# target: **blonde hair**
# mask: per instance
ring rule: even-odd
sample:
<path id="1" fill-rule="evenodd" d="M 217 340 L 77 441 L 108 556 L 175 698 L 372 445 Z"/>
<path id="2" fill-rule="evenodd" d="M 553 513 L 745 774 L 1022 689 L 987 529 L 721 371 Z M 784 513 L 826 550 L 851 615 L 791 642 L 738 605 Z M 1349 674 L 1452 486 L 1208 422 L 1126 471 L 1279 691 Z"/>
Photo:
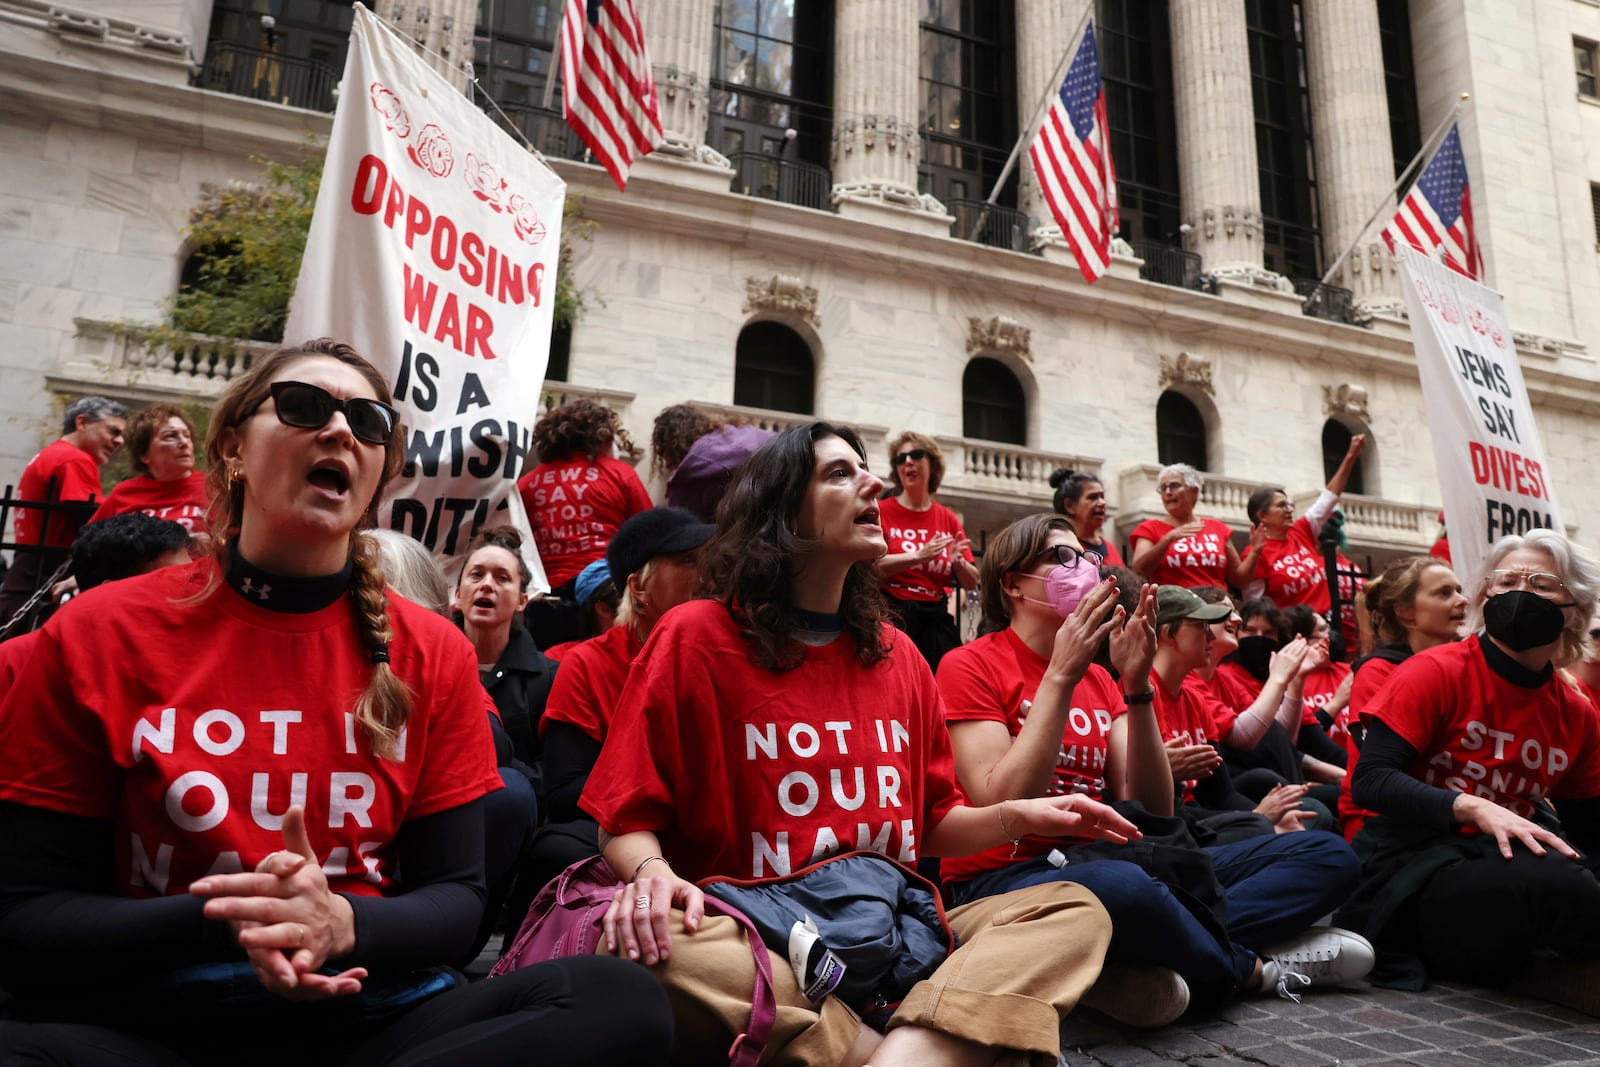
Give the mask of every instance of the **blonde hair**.
<path id="1" fill-rule="evenodd" d="M 639 620 L 641 609 L 632 592 L 632 582 L 625 581 L 620 592 L 621 598 L 615 614 L 614 625 L 634 627 Z M 649 559 L 636 573 L 641 587 L 649 582 L 654 572 L 658 560 L 664 557 L 657 556 Z"/>
<path id="2" fill-rule="evenodd" d="M 1397 609 L 1413 605 L 1423 576 L 1430 568 L 1437 567 L 1450 570 L 1450 566 L 1441 559 L 1420 555 L 1400 558 L 1391 562 L 1376 578 L 1368 582 L 1362 591 L 1361 598 L 1373 632 L 1380 643 L 1388 645 L 1407 644 L 1410 630 L 1399 617 Z"/>
<path id="3" fill-rule="evenodd" d="M 357 625 L 373 660 L 370 680 L 353 707 L 356 720 L 376 755 L 390 757 L 411 710 L 411 693 L 388 662 L 388 645 L 394 635 L 389 620 L 386 580 L 377 543 L 360 533 L 372 524 L 384 487 L 402 466 L 404 433 L 398 426 L 385 447 L 384 464 L 371 501 L 350 536 L 351 581 L 348 589 Z M 376 398 L 388 404 L 392 398 L 383 376 L 351 346 L 325 337 L 279 349 L 259 359 L 221 395 L 212 413 L 205 447 L 212 552 L 219 564 L 210 581 L 193 599 L 202 599 L 215 590 L 226 567 L 230 538 L 236 536 L 243 517 L 246 483 L 233 477 L 222 454 L 224 433 L 242 426 L 268 397 L 273 378 L 286 366 L 306 359 L 327 358 L 354 368 L 366 381 Z"/>

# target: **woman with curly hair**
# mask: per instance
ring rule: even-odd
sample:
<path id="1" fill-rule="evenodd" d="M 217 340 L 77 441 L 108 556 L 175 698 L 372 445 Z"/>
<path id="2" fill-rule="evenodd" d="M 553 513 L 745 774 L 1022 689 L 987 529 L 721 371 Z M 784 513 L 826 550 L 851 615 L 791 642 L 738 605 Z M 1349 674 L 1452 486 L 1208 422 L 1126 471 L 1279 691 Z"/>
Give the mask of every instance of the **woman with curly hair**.
<path id="1" fill-rule="evenodd" d="M 660 991 L 613 961 L 593 957 L 543 964 L 495 982 L 470 986 L 448 966 L 469 948 L 484 906 L 484 796 L 500 786 L 472 649 L 447 621 L 387 591 L 375 544 L 360 535 L 403 459 L 402 436 L 383 376 L 349 346 L 323 339 L 261 357 L 217 402 L 207 446 L 213 557 L 99 587 L 46 625 L 17 681 L 0 699 L 0 831 L 10 854 L 0 869 L 0 982 L 14 997 L 0 1026 L 0 1061 L 9 1063 L 276 1064 L 284 1059 L 283 1034 L 328 1063 L 521 1064 L 532 1046 L 562 1063 L 596 1055 L 611 1063 L 659 1062 L 671 1033 Z"/>
<path id="2" fill-rule="evenodd" d="M 603 557 L 609 540 L 627 518 L 653 505 L 634 467 L 612 455 L 615 442 L 631 450 L 631 445 L 613 410 L 588 399 L 575 399 L 548 412 L 534 425 L 533 440 L 537 465 L 517 482 L 547 580 L 556 594 L 569 600 L 570 585 L 585 566 Z"/>
<path id="3" fill-rule="evenodd" d="M 626 881 L 604 923 L 607 948 L 651 968 L 678 1004 L 680 1059 L 712 1063 L 747 1022 L 754 967 L 740 927 L 727 916 L 707 915 L 699 880 L 718 875 L 747 879 L 786 874 L 851 848 L 877 851 L 908 866 L 921 855 L 963 855 L 1030 836 L 1087 835 L 1122 841 L 1138 831 L 1114 811 L 1081 795 L 1010 800 L 981 809 L 963 802 L 932 676 L 905 636 L 891 625 L 872 565 L 886 550 L 878 499 L 882 488 L 854 431 L 815 421 L 783 432 L 745 463 L 722 505 L 720 528 L 699 554 L 706 598 L 682 604 L 663 616 L 637 660 L 581 804 L 601 824 L 604 858 Z M 1082 886 L 1055 883 L 989 897 L 947 913 L 961 946 L 904 997 L 882 1036 L 833 994 L 808 1000 L 781 952 L 772 961 L 776 1016 L 764 1064 L 968 1065 L 1054 1065 L 1060 1052 L 1060 1021 L 1097 977 L 1109 935 L 1105 910 Z"/>
<path id="4" fill-rule="evenodd" d="M 203 533 L 207 501 L 205 476 L 195 471 L 194 426 L 179 408 L 168 404 L 156 404 L 135 413 L 127 422 L 125 438 L 130 462 L 136 474 L 114 487 L 91 518 L 91 522 L 133 510 L 179 523 L 192 533 Z"/>
<path id="5" fill-rule="evenodd" d="M 946 472 L 938 443 L 924 434 L 908 431 L 897 436 L 889 445 L 891 476 L 900 493 L 881 501 L 880 511 L 889 553 L 875 565 L 899 625 L 906 632 L 934 671 L 945 653 L 961 645 L 960 636 L 948 608 L 948 589 L 955 584 L 966 590 L 976 588 L 978 578 L 968 541 L 958 516 L 933 498 Z"/>
<path id="6" fill-rule="evenodd" d="M 1127 566 L 1115 545 L 1102 534 L 1108 511 L 1104 485 L 1098 477 L 1089 472 L 1056 467 L 1047 480 L 1053 491 L 1053 507 L 1055 512 L 1068 518 L 1078 539 L 1085 550 L 1096 553 L 1104 564 L 1119 567 Z"/>

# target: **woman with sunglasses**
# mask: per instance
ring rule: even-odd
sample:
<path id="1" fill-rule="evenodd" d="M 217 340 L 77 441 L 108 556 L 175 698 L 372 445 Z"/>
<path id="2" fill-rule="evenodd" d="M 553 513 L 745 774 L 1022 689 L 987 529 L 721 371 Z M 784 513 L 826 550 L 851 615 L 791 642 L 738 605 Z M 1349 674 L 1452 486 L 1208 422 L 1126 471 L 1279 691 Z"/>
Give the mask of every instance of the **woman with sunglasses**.
<path id="1" fill-rule="evenodd" d="M 1115 545 L 1102 534 L 1108 511 L 1104 485 L 1095 474 L 1058 467 L 1051 474 L 1048 481 L 1053 490 L 1053 507 L 1056 513 L 1068 517 L 1083 549 L 1097 554 L 1105 564 L 1118 567 L 1127 566 Z"/>
<path id="2" fill-rule="evenodd" d="M 875 565 L 899 624 L 926 659 L 931 669 L 936 670 L 942 656 L 962 643 L 948 606 L 948 589 L 953 583 L 970 590 L 978 584 L 973 556 L 959 518 L 932 497 L 942 482 L 945 470 L 943 456 L 935 440 L 910 430 L 899 435 L 889 446 L 892 480 L 900 492 L 880 502 L 881 521 L 889 552 Z"/>
<path id="3" fill-rule="evenodd" d="M 603 958 L 532 967 L 525 978 L 470 986 L 445 966 L 470 944 L 484 903 L 483 796 L 499 785 L 472 648 L 445 620 L 387 591 L 374 544 L 359 535 L 404 456 L 384 377 L 348 346 L 325 339 L 271 353 L 233 383 L 214 409 L 207 446 L 214 558 L 94 589 L 45 628 L 28 665 L 0 703 L 0 827 L 8 852 L 0 873 L 0 983 L 15 996 L 0 1030 L 0 1059 L 8 1063 L 282 1063 L 281 1034 L 330 1063 L 521 1063 L 532 1046 L 563 1062 L 605 1048 L 607 1063 L 657 1062 L 671 1037 L 659 991 Z"/>
<path id="4" fill-rule="evenodd" d="M 1398 666 L 1380 693 L 1359 709 L 1367 728 L 1350 786 L 1353 802 L 1372 812 L 1352 842 L 1365 867 L 1366 881 L 1344 917 L 1359 924 L 1379 947 L 1410 957 L 1410 977 L 1425 973 L 1475 984 L 1497 985 L 1518 975 L 1536 951 L 1549 950 L 1568 962 L 1600 959 L 1600 883 L 1590 867 L 1600 852 L 1600 719 L 1590 702 L 1553 673 L 1582 659 L 1589 650 L 1588 624 L 1600 599 L 1600 568 L 1588 554 L 1552 530 L 1502 538 L 1489 552 L 1467 617 L 1473 636 L 1417 652 Z"/>
<path id="5" fill-rule="evenodd" d="M 1158 490 L 1169 520 L 1147 519 L 1129 533 L 1133 568 L 1158 585 L 1175 585 L 1191 589 L 1204 586 L 1242 588 L 1255 575 L 1263 536 L 1253 529 L 1248 551 L 1242 558 L 1231 540 L 1232 530 L 1220 520 L 1195 517 L 1194 510 L 1204 483 L 1200 472 L 1186 463 L 1164 466 L 1158 476 Z"/>
<path id="6" fill-rule="evenodd" d="M 724 916 L 706 915 L 699 880 L 719 875 L 748 879 L 788 873 L 836 852 L 870 848 L 910 866 L 921 855 L 965 855 L 1029 836 L 1124 838 L 1138 833 L 1122 816 L 1082 795 L 1023 799 L 975 809 L 961 799 L 934 680 L 903 634 L 890 625 L 872 563 L 886 552 L 878 498 L 882 489 L 853 430 L 812 422 L 781 433 L 743 465 L 719 511 L 719 529 L 699 553 L 706 598 L 680 605 L 661 619 L 636 662 L 581 804 L 601 825 L 604 855 L 627 881 L 605 921 L 607 946 L 654 969 L 680 1005 L 678 1056 L 713 1063 L 748 1019 L 753 966 L 739 926 Z M 1060 1021 L 1098 974 L 1109 930 L 1104 910 L 1082 886 L 1054 883 L 979 900 L 947 912 L 961 945 L 933 975 L 910 990 L 881 1036 L 833 995 L 808 1003 L 782 953 L 772 961 L 778 1015 L 762 1063 L 784 1065 L 1054 1065 L 1060 1052 Z"/>

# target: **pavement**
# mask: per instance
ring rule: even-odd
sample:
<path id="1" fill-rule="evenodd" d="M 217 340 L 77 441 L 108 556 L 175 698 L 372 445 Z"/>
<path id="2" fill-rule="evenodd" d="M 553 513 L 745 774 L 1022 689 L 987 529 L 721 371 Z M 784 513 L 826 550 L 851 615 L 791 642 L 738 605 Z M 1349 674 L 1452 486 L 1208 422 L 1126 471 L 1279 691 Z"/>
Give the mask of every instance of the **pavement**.
<path id="1" fill-rule="evenodd" d="M 1274 1067 L 1470 1067 L 1475 1064 L 1513 1065 L 1600 1064 L 1600 1019 L 1505 991 L 1438 983 L 1419 993 L 1382 989 L 1311 989 L 1300 1004 L 1278 998 L 1255 997 L 1239 1001 L 1218 1015 L 1186 1020 L 1165 1029 L 1145 1031 L 1126 1029 L 1086 1014 L 1071 1017 L 1063 1026 L 1063 1060 L 1072 1067 L 1141 1067 L 1177 1064 L 1204 1067 L 1267 1065 Z"/>

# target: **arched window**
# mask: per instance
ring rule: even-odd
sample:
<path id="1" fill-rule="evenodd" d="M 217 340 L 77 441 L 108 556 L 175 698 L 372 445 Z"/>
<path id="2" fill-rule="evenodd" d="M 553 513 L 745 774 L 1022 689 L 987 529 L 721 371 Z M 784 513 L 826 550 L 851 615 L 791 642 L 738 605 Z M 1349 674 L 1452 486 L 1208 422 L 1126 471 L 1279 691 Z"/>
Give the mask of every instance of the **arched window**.
<path id="1" fill-rule="evenodd" d="M 1331 478 L 1342 462 L 1351 442 L 1353 434 L 1351 429 L 1336 419 L 1330 419 L 1325 422 L 1322 432 L 1322 451 L 1325 480 Z M 1364 454 L 1356 460 L 1345 488 L 1345 493 L 1364 494 L 1364 467 L 1366 455 Z"/>
<path id="2" fill-rule="evenodd" d="M 1208 447 L 1206 426 L 1203 416 L 1194 403 L 1180 393 L 1168 390 L 1159 397 L 1156 412 L 1156 425 L 1159 463 L 1163 466 L 1176 463 L 1186 463 L 1200 470 L 1207 469 Z"/>
<path id="3" fill-rule="evenodd" d="M 734 399 L 736 405 L 808 414 L 814 413 L 814 388 L 815 368 L 811 349 L 803 338 L 793 330 L 777 322 L 757 322 L 746 326 L 739 335 L 736 348 Z"/>
<path id="4" fill-rule="evenodd" d="M 998 360 L 981 357 L 970 361 L 963 375 L 963 436 L 970 438 L 1021 445 L 1025 445 L 1027 438 L 1026 398 L 1021 384 L 1011 370 Z"/>

